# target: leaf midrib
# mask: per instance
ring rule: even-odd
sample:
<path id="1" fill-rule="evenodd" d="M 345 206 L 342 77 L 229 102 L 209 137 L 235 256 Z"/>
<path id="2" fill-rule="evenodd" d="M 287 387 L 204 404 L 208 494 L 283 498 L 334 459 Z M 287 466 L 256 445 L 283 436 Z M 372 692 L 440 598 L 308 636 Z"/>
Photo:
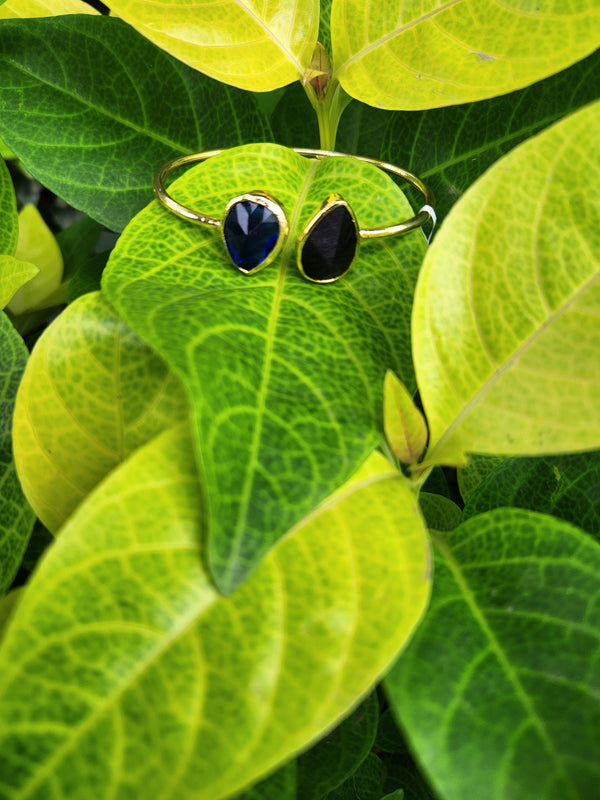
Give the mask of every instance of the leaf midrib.
<path id="1" fill-rule="evenodd" d="M 296 229 L 298 218 L 304 201 L 310 189 L 312 177 L 318 166 L 318 160 L 310 160 L 293 214 L 289 222 L 289 231 L 282 255 L 278 278 L 273 299 L 266 337 L 266 347 L 264 367 L 261 372 L 261 380 L 257 400 L 257 411 L 252 440 L 250 446 L 250 455 L 241 492 L 236 525 L 234 530 L 233 545 L 229 553 L 227 567 L 223 575 L 227 587 L 231 587 L 236 565 L 239 561 L 239 556 L 244 537 L 249 505 L 257 467 L 262 431 L 275 345 L 279 311 L 282 300 L 290 251 L 295 245 L 293 233 Z"/>

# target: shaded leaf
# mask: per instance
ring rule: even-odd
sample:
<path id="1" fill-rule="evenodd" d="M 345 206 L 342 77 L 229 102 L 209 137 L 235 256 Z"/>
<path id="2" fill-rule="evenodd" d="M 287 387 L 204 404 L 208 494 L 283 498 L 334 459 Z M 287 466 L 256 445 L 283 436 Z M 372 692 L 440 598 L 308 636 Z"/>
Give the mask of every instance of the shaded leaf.
<path id="1" fill-rule="evenodd" d="M 166 428 L 188 417 L 188 404 L 182 387 L 168 368 L 118 317 L 99 293 L 86 295 L 68 307 L 40 338 L 31 356 L 19 391 L 14 424 L 15 455 L 23 487 L 38 516 L 51 531 L 55 532 L 94 486 L 132 452 Z"/>
<path id="2" fill-rule="evenodd" d="M 370 753 L 354 775 L 352 779 L 357 800 L 377 800 L 381 797 L 385 775 L 385 771 L 383 763 L 379 757 L 374 753 Z"/>
<path id="3" fill-rule="evenodd" d="M 0 255 L 14 255 L 18 237 L 18 219 L 15 192 L 10 174 L 3 159 L 0 158 L 0 219 L 2 219 L 2 224 L 0 227 Z"/>
<path id="4" fill-rule="evenodd" d="M 413 311 L 413 346 L 418 382 L 430 432 L 426 463 L 464 464 L 466 452 L 529 455 L 594 448 L 600 446 L 600 417 L 597 412 L 597 398 L 600 386 L 597 358 L 600 328 L 600 195 L 599 164 L 593 153 L 600 134 L 600 102 L 575 113 L 512 151 L 487 172 L 455 206 L 428 252 L 420 278 Z M 514 203 L 517 185 L 519 202 Z"/>
<path id="5" fill-rule="evenodd" d="M 404 738 L 398 726 L 392 709 L 388 708 L 380 715 L 376 737 L 374 745 L 376 749 L 380 750 L 386 753 L 402 752 L 406 751 L 406 746 Z"/>
<path id="6" fill-rule="evenodd" d="M 470 456 L 468 464 L 457 471 L 457 479 L 461 497 L 466 502 L 470 496 L 505 459 L 504 457 L 490 455 L 484 456 L 475 454 Z"/>
<path id="7" fill-rule="evenodd" d="M 419 496 L 419 504 L 429 529 L 440 532 L 452 530 L 460 524 L 462 515 L 461 508 L 450 499 L 439 494 L 433 494 L 426 492 L 421 492 Z"/>
<path id="8" fill-rule="evenodd" d="M 292 760 L 258 783 L 250 789 L 239 795 L 235 796 L 234 800 L 298 800 L 296 782 L 297 764 L 295 760 Z"/>
<path id="9" fill-rule="evenodd" d="M 384 791 L 392 791 L 403 792 L 403 800 L 434 800 L 434 796 L 410 754 L 407 752 L 397 753 L 385 758 L 386 776 L 384 784 Z M 381 800 L 386 800 L 386 796 Z"/>
<path id="10" fill-rule="evenodd" d="M 492 796 L 500 800 L 556 800 L 593 798 L 600 775 L 597 750 L 600 715 L 600 546 L 580 530 L 546 515 L 514 509 L 498 509 L 473 518 L 435 542 L 435 583 L 430 610 L 407 650 L 384 680 L 388 694 L 419 758 L 444 800 Z"/>
<path id="11" fill-rule="evenodd" d="M 379 716 L 379 704 L 376 694 L 372 694 L 343 722 L 298 759 L 298 771 L 297 796 L 303 800 L 321 800 L 327 793 L 335 788 L 355 772 L 370 752 L 376 735 Z"/>
<path id="12" fill-rule="evenodd" d="M 176 155 L 270 138 L 269 126 L 249 94 L 225 87 L 200 75 L 158 49 L 122 21 L 111 17 L 75 15 L 33 20 L 4 20 L 0 22 L 0 135 L 31 172 L 44 185 L 72 205 L 114 230 L 120 230 L 152 197 L 152 179 L 159 166 Z"/>
<path id="13" fill-rule="evenodd" d="M 0 597 L 9 588 L 18 570 L 34 524 L 35 517 L 23 494 L 13 459 L 13 447 L 11 431 L 16 393 L 27 361 L 28 354 L 25 345 L 4 313 L 0 311 Z"/>
<path id="14" fill-rule="evenodd" d="M 471 495 L 463 511 L 463 520 L 492 509 L 503 506 L 509 506 L 547 513 L 573 523 L 600 539 L 600 451 L 543 458 L 514 458 L 503 461 Z"/>
<path id="15" fill-rule="evenodd" d="M 305 69 L 309 66 L 316 42 L 319 22 L 319 0 L 298 0 L 293 4 L 272 0 L 266 2 L 225 0 L 217 5 L 205 0 L 155 0 L 151 3 L 140 0 L 109 0 L 108 4 L 112 10 L 156 44 L 193 68 L 227 84 L 252 91 L 268 91 L 301 79 Z"/>
<path id="16" fill-rule="evenodd" d="M 286 88 L 275 108 L 270 121 L 274 135 L 274 140 L 283 145 L 290 147 L 319 148 L 320 144 L 318 121 L 306 94 L 299 81 Z M 359 152 L 355 150 L 351 152 Z"/>
<path id="17" fill-rule="evenodd" d="M 69 304 L 84 294 L 100 290 L 102 274 L 110 255 L 110 251 L 106 251 L 98 254 L 91 258 L 76 271 L 69 284 L 67 296 Z"/>
<path id="18" fill-rule="evenodd" d="M 406 482 L 379 456 L 373 457 L 349 487 L 315 510 L 273 549 L 252 576 L 230 597 L 219 596 L 201 565 L 199 489 L 188 428 L 184 425 L 159 435 L 111 474 L 73 515 L 35 572 L 0 649 L 0 798 L 30 798 L 53 794 L 75 800 L 89 800 L 107 789 L 133 800 L 169 794 L 182 800 L 217 800 L 238 792 L 315 739 L 352 709 L 387 669 L 421 617 L 429 595 L 427 535 Z"/>
<path id="19" fill-rule="evenodd" d="M 155 202 L 139 215 L 120 238 L 103 276 L 103 291 L 125 321 L 166 360 L 188 388 L 194 409 L 199 463 L 205 492 L 208 557 L 214 579 L 222 591 L 229 592 L 250 572 L 279 537 L 352 474 L 382 438 L 382 376 L 390 366 L 408 386 L 413 384 L 409 329 L 411 296 L 425 246 L 422 234 L 365 242 L 350 273 L 335 284 L 319 285 L 303 280 L 295 264 L 295 244 L 299 232 L 333 191 L 341 193 L 356 213 L 360 226 L 373 227 L 388 215 L 403 218 L 412 212 L 400 191 L 379 169 L 348 159 L 310 160 L 275 145 L 258 145 L 229 151 L 190 170 L 169 189 L 182 203 L 198 207 L 201 196 L 203 212 L 221 218 L 229 199 L 258 187 L 276 197 L 287 213 L 291 229 L 279 258 L 257 274 L 245 275 L 233 268 L 218 233 L 183 221 Z"/>
<path id="20" fill-rule="evenodd" d="M 64 279 L 71 278 L 77 271 L 81 269 L 93 254 L 102 231 L 102 226 L 90 217 L 84 216 L 74 222 L 57 233 L 56 239 L 62 254 L 64 265 Z"/>
<path id="21" fill-rule="evenodd" d="M 522 7 L 517 4 L 499 4 L 493 0 L 450 0 L 442 4 L 430 0 L 416 4 L 402 5 L 361 0 L 336 0 L 332 7 L 331 25 L 334 74 L 348 94 L 373 106 L 390 109 L 428 109 L 485 99 L 521 88 L 556 73 L 593 52 L 597 48 L 600 25 L 600 16 L 595 0 L 582 0 L 574 10 L 557 4 Z"/>

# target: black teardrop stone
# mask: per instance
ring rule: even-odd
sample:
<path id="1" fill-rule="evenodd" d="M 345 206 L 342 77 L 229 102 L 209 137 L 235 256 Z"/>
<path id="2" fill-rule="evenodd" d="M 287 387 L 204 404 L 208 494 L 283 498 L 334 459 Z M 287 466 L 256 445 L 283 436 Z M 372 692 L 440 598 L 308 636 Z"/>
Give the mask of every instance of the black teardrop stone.
<path id="1" fill-rule="evenodd" d="M 340 277 L 349 269 L 356 254 L 358 239 L 356 224 L 348 208 L 344 205 L 335 205 L 318 220 L 313 228 L 309 232 L 303 244 L 300 257 L 303 272 L 307 278 L 319 282 L 330 282 Z"/>
<path id="2" fill-rule="evenodd" d="M 231 206 L 223 223 L 223 235 L 227 250 L 236 267 L 244 272 L 250 272 L 259 266 L 265 261 L 276 245 L 279 235 L 279 223 L 274 213 L 265 206 L 251 200 L 241 200 Z"/>

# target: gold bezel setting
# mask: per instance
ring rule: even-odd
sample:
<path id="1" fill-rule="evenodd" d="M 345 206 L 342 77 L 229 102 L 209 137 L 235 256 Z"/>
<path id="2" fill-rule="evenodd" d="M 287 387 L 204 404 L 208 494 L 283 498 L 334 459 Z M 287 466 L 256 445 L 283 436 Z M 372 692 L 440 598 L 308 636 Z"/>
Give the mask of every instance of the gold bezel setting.
<path id="1" fill-rule="evenodd" d="M 356 217 L 351 207 L 340 194 L 334 193 L 326 198 L 319 210 L 311 219 L 302 232 L 298 240 L 296 259 L 298 268 L 304 278 L 314 283 L 324 284 L 336 281 L 348 272 L 358 254 L 360 243 L 360 231 Z M 328 218 L 333 223 L 326 232 L 322 230 Z M 336 214 L 336 220 L 331 220 L 331 215 L 336 213 L 336 209 L 340 209 L 341 213 Z M 310 269 L 307 268 L 309 259 L 313 262 Z M 318 271 L 327 277 L 316 277 Z M 336 234 L 336 238 L 331 234 Z"/>
<path id="2" fill-rule="evenodd" d="M 223 242 L 230 258 L 236 268 L 244 274 L 253 274 L 261 270 L 273 261 L 281 251 L 289 232 L 289 227 L 286 215 L 282 207 L 274 197 L 263 192 L 253 191 L 236 196 L 229 201 L 222 219 L 220 228 Z M 236 247 L 227 238 L 236 235 L 229 230 L 228 223 L 232 210 L 237 206 L 243 206 L 247 212 L 246 204 L 255 206 L 249 213 L 254 214 L 258 208 L 266 209 L 271 218 L 258 220 L 254 230 L 242 231 L 241 239 L 245 239 L 245 253 L 237 252 Z M 277 225 L 277 239 L 271 244 L 268 234 L 275 221 Z M 264 230 L 261 236 L 261 226 Z"/>

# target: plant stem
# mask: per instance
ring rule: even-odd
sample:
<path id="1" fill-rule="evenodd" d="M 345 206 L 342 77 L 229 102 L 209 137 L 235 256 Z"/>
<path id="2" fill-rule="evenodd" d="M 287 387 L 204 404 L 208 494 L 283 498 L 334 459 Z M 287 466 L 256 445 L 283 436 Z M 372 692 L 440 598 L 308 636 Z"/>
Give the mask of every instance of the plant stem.
<path id="1" fill-rule="evenodd" d="M 338 82 L 334 81 L 329 85 L 325 94 L 319 98 L 312 85 L 308 84 L 304 87 L 308 97 L 317 115 L 320 138 L 320 147 L 324 150 L 334 150 L 339 122 L 343 112 L 353 98 L 346 94 Z"/>

